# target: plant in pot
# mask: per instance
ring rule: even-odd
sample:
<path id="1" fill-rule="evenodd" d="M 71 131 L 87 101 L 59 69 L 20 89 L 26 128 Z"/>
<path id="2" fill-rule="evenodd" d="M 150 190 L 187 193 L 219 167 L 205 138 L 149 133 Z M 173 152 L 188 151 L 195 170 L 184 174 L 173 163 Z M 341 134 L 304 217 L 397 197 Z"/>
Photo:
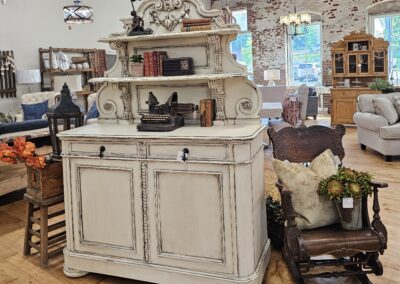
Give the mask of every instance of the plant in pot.
<path id="1" fill-rule="evenodd" d="M 370 89 L 375 90 L 379 90 L 383 92 L 381 93 L 389 93 L 394 92 L 394 87 L 389 81 L 378 78 L 375 78 L 369 86 Z"/>
<path id="2" fill-rule="evenodd" d="M 270 195 L 266 199 L 267 223 L 268 236 L 271 240 L 272 246 L 276 249 L 281 249 L 283 245 L 284 233 L 284 216 L 283 211 L 281 205 L 279 201 L 275 200 Z"/>
<path id="3" fill-rule="evenodd" d="M 372 177 L 369 173 L 356 171 L 345 167 L 342 167 L 338 169 L 337 173 L 321 181 L 319 185 L 318 192 L 320 195 L 325 196 L 334 201 L 340 218 L 342 227 L 348 230 L 357 230 L 362 228 L 362 197 L 364 196 L 371 195 L 373 190 L 370 184 Z"/>
<path id="4" fill-rule="evenodd" d="M 143 56 L 141 55 L 132 55 L 130 58 L 130 73 L 132 77 L 143 77 L 144 73 L 144 69 Z"/>

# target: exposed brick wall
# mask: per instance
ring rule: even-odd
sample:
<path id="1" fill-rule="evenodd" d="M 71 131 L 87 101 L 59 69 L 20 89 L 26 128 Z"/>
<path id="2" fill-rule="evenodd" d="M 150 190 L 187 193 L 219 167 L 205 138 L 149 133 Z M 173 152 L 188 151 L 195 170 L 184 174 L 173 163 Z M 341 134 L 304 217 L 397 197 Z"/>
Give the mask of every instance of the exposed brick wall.
<path id="1" fill-rule="evenodd" d="M 212 3 L 213 8 L 220 8 L 228 2 L 231 9 L 236 9 L 247 8 L 248 14 L 249 29 L 253 35 L 254 78 L 256 83 L 260 84 L 264 84 L 263 75 L 263 71 L 269 68 L 280 68 L 282 80 L 278 84 L 286 84 L 286 38 L 283 27 L 279 23 L 279 19 L 281 15 L 285 15 L 293 11 L 292 1 L 288 0 L 272 0 L 271 5 L 263 0 L 252 0 L 248 1 L 232 0 L 228 1 L 224 0 L 214 0 Z M 332 44 L 341 39 L 346 35 L 357 30 L 365 30 L 367 26 L 367 7 L 380 2 L 385 2 L 388 0 L 297 0 L 296 5 L 298 12 L 311 12 L 321 15 L 322 25 L 323 80 L 325 85 L 330 84 L 332 80 L 326 71 L 330 68 L 331 62 L 331 56 L 330 49 Z"/>

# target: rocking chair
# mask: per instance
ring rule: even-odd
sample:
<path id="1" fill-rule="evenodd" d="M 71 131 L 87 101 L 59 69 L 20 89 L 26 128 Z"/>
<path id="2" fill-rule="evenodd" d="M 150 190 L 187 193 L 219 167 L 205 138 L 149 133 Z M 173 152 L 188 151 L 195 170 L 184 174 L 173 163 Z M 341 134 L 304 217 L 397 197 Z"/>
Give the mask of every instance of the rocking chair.
<path id="1" fill-rule="evenodd" d="M 381 220 L 379 213 L 380 209 L 378 197 L 378 189 L 388 187 L 387 183 L 372 182 L 373 192 L 373 221 L 370 222 L 368 211 L 368 196 L 362 198 L 362 229 L 355 231 L 343 230 L 339 224 L 311 230 L 300 230 L 297 226 L 295 218 L 296 213 L 292 204 L 292 192 L 278 181 L 276 185 L 280 192 L 283 211 L 286 221 L 284 237 L 283 257 L 297 283 L 303 283 L 304 278 L 323 277 L 356 276 L 363 283 L 370 283 L 367 274 L 373 273 L 379 276 L 383 274 L 383 267 L 378 258 L 387 247 L 387 231 Z M 321 126 L 317 126 L 294 128 L 289 127 L 282 129 L 277 132 L 271 128 L 267 130 L 273 145 L 273 154 L 276 159 L 300 163 L 308 163 L 328 148 L 342 160 L 345 156 L 342 140 L 346 130 L 343 125 L 337 125 L 335 129 Z M 332 272 L 312 273 L 312 267 L 343 266 L 344 270 Z"/>

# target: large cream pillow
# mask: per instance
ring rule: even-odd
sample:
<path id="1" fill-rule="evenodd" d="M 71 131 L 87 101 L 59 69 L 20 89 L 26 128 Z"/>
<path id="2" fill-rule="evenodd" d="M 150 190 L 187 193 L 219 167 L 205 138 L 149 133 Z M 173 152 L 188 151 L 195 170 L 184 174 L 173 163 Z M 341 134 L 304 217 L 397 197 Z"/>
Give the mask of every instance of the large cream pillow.
<path id="1" fill-rule="evenodd" d="M 378 97 L 374 99 L 373 100 L 373 104 L 375 109 L 375 113 L 378 115 L 385 117 L 388 121 L 390 125 L 392 125 L 396 123 L 399 119 L 399 114 L 396 110 L 395 106 L 393 105 L 392 101 L 387 98 L 382 96 L 383 97 Z"/>
<path id="2" fill-rule="evenodd" d="M 339 218 L 333 202 L 325 197 L 319 196 L 317 192 L 318 186 L 321 180 L 335 174 L 337 170 L 331 150 L 327 150 L 313 160 L 309 168 L 300 164 L 284 162 L 279 160 L 273 159 L 273 165 L 279 180 L 293 192 L 292 199 L 294 209 L 297 215 L 296 219 L 299 229 L 311 229 L 331 225 L 339 222 Z"/>

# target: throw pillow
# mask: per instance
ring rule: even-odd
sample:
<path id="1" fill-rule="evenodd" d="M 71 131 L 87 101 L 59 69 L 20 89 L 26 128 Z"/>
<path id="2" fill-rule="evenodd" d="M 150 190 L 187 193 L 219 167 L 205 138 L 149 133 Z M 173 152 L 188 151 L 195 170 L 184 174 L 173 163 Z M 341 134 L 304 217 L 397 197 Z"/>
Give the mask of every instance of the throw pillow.
<path id="1" fill-rule="evenodd" d="M 300 229 L 311 229 L 331 225 L 339 222 L 339 218 L 333 202 L 325 197 L 320 196 L 317 192 L 318 186 L 321 180 L 330 176 L 336 173 L 337 169 L 334 161 L 332 152 L 327 150 L 315 158 L 310 167 L 306 167 L 300 164 L 284 162 L 279 160 L 273 159 L 273 165 L 279 180 L 293 192 L 292 198 L 293 206 L 296 212 L 296 218 L 297 224 Z"/>
<path id="2" fill-rule="evenodd" d="M 300 103 L 297 96 L 286 96 L 284 100 L 282 105 L 283 109 L 282 115 L 284 120 L 293 125 L 297 125 L 300 120 Z"/>
<path id="3" fill-rule="evenodd" d="M 28 120 L 41 119 L 44 114 L 48 111 L 48 102 L 47 100 L 45 101 L 40 103 L 34 104 L 22 104 L 22 107 L 24 115 L 24 120 Z"/>
<path id="4" fill-rule="evenodd" d="M 388 121 L 390 125 L 395 124 L 399 119 L 399 114 L 396 110 L 392 102 L 387 98 L 382 96 L 374 99 L 372 100 L 375 109 L 375 113 L 378 115 L 385 117 Z"/>
<path id="5" fill-rule="evenodd" d="M 399 115 L 400 117 L 400 95 L 395 95 L 393 98 L 393 103 L 395 108 Z"/>
<path id="6" fill-rule="evenodd" d="M 99 116 L 99 114 L 96 103 L 94 103 L 91 107 L 87 113 L 85 121 L 89 120 L 90 119 L 98 118 Z"/>

